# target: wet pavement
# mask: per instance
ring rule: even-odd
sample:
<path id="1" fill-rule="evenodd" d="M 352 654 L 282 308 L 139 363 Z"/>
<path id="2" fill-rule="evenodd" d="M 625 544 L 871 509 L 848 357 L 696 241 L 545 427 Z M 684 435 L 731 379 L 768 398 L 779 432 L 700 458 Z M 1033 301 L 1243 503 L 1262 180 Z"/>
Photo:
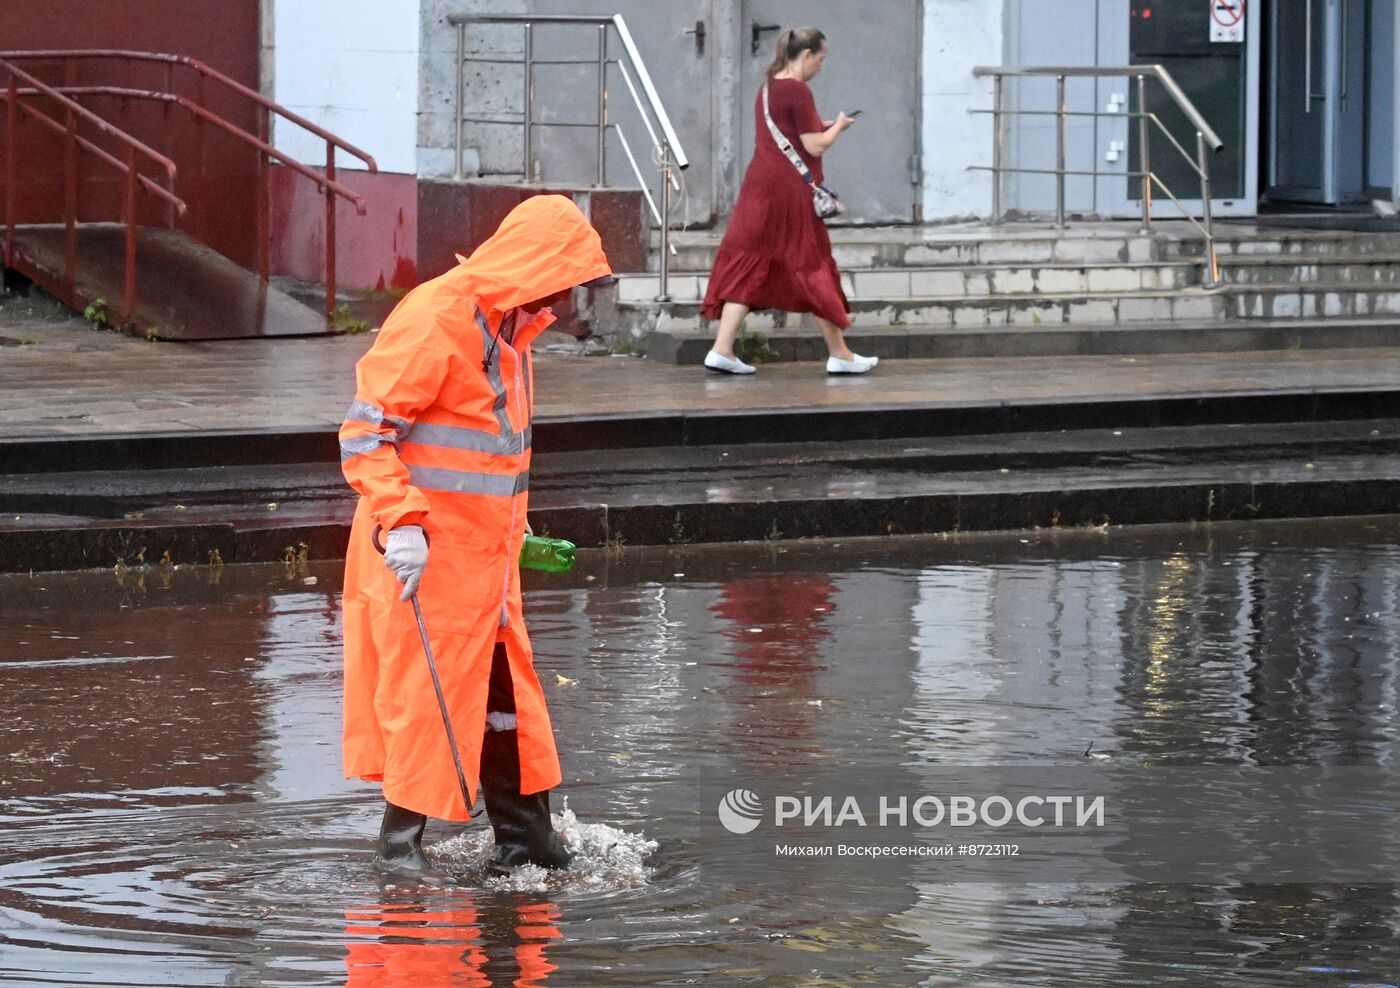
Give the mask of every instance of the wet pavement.
<path id="1" fill-rule="evenodd" d="M 1060 404 L 1227 394 L 1260 395 L 1391 390 L 1400 378 L 1400 354 L 1389 348 L 1167 355 L 889 360 L 874 373 L 859 377 L 826 377 L 820 363 L 767 364 L 755 378 L 737 379 L 630 357 L 577 357 L 578 345 L 549 333 L 536 348 L 536 420 L 543 423 L 689 413 L 699 415 L 760 410 L 893 410 L 936 407 L 952 409 L 1039 403 Z M 13 299 L 0 308 L 0 333 L 25 344 L 0 348 L 0 440 L 128 435 L 141 438 L 159 434 L 258 433 L 337 429 L 353 395 L 353 365 L 375 339 L 371 336 L 159 344 L 90 328 L 81 319 L 27 307 L 13 318 L 4 312 L 19 305 Z"/>
<path id="2" fill-rule="evenodd" d="M 0 781 L 0 983 L 91 985 L 439 984 L 1106 985 L 1381 986 L 1400 970 L 1400 899 L 1393 885 L 949 884 L 931 861 L 894 870 L 751 863 L 751 848 L 717 824 L 706 786 L 766 788 L 798 769 L 919 774 L 945 764 L 1083 765 L 1086 744 L 1117 759 L 1180 765 L 1373 765 L 1395 760 L 1400 567 L 1393 519 L 1118 530 L 590 553 L 567 578 L 532 577 L 526 608 L 563 758 L 568 809 L 586 827 L 617 827 L 619 849 L 596 842 L 578 873 L 507 887 L 469 875 L 452 891 L 383 887 L 367 867 L 379 806 L 374 787 L 340 779 L 338 569 L 335 564 L 158 568 L 140 572 L 0 577 L 0 718 L 6 770 Z M 481 849 L 482 827 L 432 827 L 439 848 Z M 641 851 L 644 839 L 657 842 L 648 858 L 607 864 L 606 855 Z"/>

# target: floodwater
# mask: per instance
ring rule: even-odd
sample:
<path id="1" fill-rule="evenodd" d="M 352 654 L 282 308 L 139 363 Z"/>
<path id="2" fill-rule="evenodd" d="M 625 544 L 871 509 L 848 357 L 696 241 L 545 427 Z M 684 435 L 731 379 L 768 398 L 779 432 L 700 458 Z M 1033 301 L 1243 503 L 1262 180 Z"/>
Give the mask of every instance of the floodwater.
<path id="1" fill-rule="evenodd" d="M 381 804 L 374 787 L 340 778 L 338 568 L 335 563 L 0 578 L 0 985 L 1236 985 L 1379 986 L 1400 980 L 1400 899 L 1393 885 L 944 883 L 928 862 L 864 870 L 858 863 L 777 864 L 717 824 L 709 788 L 770 788 L 788 773 L 950 764 L 1081 765 L 1088 744 L 1114 758 L 1202 765 L 1392 764 L 1397 753 L 1397 645 L 1400 641 L 1400 520 L 1351 521 L 663 550 L 590 555 L 568 577 L 533 578 L 526 606 L 565 768 L 566 825 L 585 858 L 575 873 L 491 883 L 471 869 L 488 845 L 483 825 L 429 827 L 438 855 L 464 871 L 460 889 L 420 890 L 383 886 L 368 867 Z"/>

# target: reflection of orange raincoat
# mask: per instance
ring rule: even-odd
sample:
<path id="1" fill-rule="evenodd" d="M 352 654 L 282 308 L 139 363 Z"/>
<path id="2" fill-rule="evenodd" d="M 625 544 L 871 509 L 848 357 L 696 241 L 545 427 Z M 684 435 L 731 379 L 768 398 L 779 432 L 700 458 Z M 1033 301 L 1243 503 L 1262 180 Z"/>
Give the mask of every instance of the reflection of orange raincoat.
<path id="1" fill-rule="evenodd" d="M 430 538 L 428 564 L 418 593 L 473 799 L 476 791 L 492 654 L 498 640 L 506 645 L 515 694 L 523 794 L 553 788 L 561 777 L 550 724 L 522 617 L 518 565 L 526 518 L 533 384 L 529 345 L 554 319 L 546 310 L 534 319 L 521 312 L 511 341 L 497 338 L 504 317 L 517 307 L 611 273 L 598 235 L 570 199 L 538 195 L 515 208 L 492 237 L 456 268 L 410 292 L 387 319 L 372 349 L 357 363 L 357 395 L 340 433 L 344 474 L 360 495 L 347 555 L 344 593 L 345 639 L 344 759 L 346 775 L 383 782 L 385 799 L 398 806 L 440 819 L 467 820 L 411 604 L 399 601 L 400 585 L 372 544 L 373 530 L 420 523 Z"/>
<path id="2" fill-rule="evenodd" d="M 471 905 L 408 902 L 396 905 L 379 905 L 346 912 L 347 988 L 420 988 L 447 984 L 473 988 L 490 988 L 494 985 L 544 986 L 557 967 L 547 959 L 547 947 L 563 938 L 557 925 L 562 911 L 552 902 L 523 902 L 479 908 Z"/>

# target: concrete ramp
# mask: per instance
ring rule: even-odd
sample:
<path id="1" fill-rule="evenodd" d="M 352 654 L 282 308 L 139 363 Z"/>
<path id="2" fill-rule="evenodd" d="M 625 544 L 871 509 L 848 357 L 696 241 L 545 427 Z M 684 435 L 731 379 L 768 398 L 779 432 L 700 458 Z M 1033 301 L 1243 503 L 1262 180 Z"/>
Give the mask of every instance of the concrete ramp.
<path id="1" fill-rule="evenodd" d="M 125 278 L 126 227 L 116 223 L 86 223 L 77 225 L 77 285 L 70 285 L 65 274 L 66 228 L 60 223 L 17 227 L 15 267 L 45 290 L 80 310 L 97 299 L 106 299 L 114 328 L 165 340 L 203 340 L 324 335 L 335 331 L 321 314 L 226 257 L 181 232 L 156 227 L 137 230 L 136 308 L 133 314 L 122 314 Z"/>

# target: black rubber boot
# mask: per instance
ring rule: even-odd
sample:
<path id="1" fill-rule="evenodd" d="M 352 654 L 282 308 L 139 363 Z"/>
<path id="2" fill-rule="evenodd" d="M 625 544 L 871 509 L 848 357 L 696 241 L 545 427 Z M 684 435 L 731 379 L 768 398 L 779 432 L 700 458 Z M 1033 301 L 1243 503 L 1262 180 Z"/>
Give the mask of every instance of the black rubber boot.
<path id="1" fill-rule="evenodd" d="M 448 876 L 431 868 L 421 850 L 421 841 L 426 824 L 425 816 L 387 802 L 373 864 L 377 870 L 386 875 L 425 885 L 444 885 L 449 883 Z"/>
<path id="2" fill-rule="evenodd" d="M 548 791 L 525 795 L 520 792 L 520 770 L 517 731 L 486 730 L 483 741 L 480 778 L 487 813 L 494 831 L 496 847 L 491 864 L 492 870 L 508 874 L 517 866 L 529 863 L 552 869 L 562 869 L 568 866 L 572 856 L 554 830 L 550 815 Z"/>

